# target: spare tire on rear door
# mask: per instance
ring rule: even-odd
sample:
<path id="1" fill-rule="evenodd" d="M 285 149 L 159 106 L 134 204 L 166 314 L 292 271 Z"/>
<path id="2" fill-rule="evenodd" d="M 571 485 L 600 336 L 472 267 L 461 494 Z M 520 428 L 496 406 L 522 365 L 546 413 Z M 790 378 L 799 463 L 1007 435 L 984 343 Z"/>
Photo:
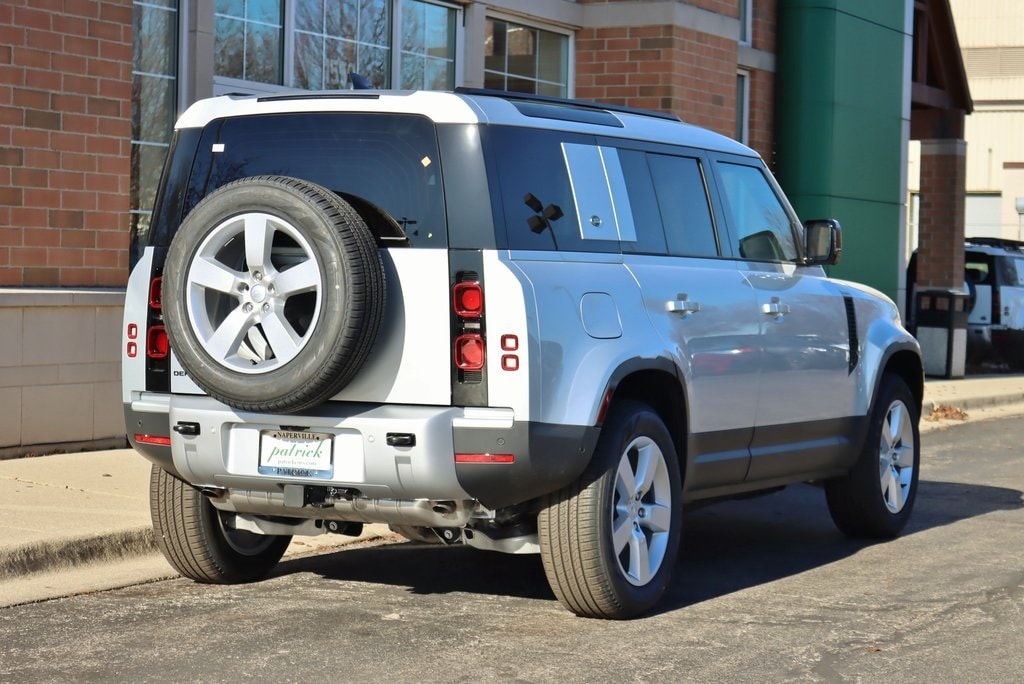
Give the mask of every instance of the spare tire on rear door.
<path id="1" fill-rule="evenodd" d="M 265 176 L 244 178 L 220 187 L 198 204 L 184 220 L 170 245 L 163 275 L 163 307 L 171 348 L 196 384 L 213 397 L 237 409 L 265 412 L 294 412 L 318 404 L 341 390 L 362 366 L 377 335 L 384 308 L 385 292 L 384 270 L 372 234 L 351 206 L 327 188 L 294 178 Z"/>

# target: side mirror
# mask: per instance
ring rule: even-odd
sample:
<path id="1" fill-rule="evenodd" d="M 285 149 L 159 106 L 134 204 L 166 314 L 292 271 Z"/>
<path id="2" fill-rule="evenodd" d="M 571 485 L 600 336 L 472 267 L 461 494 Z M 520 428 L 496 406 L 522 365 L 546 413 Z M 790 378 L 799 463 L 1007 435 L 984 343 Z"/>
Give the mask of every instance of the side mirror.
<path id="1" fill-rule="evenodd" d="M 841 228 L 839 222 L 833 219 L 817 219 L 804 221 L 805 244 L 804 249 L 805 256 L 804 263 L 810 265 L 833 265 L 839 262 L 842 250 Z"/>

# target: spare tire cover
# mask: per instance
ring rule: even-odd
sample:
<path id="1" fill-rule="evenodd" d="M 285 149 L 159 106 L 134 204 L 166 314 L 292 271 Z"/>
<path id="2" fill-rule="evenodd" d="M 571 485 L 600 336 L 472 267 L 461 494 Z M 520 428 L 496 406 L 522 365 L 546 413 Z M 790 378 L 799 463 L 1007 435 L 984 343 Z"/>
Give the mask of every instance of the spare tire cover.
<path id="1" fill-rule="evenodd" d="M 172 350 L 196 384 L 211 396 L 234 408 L 261 412 L 295 412 L 320 403 L 340 391 L 363 365 L 378 333 L 385 302 L 384 270 L 372 234 L 350 205 L 326 188 L 293 177 L 264 176 L 239 179 L 212 192 L 189 213 L 171 242 L 163 274 L 163 310 Z"/>

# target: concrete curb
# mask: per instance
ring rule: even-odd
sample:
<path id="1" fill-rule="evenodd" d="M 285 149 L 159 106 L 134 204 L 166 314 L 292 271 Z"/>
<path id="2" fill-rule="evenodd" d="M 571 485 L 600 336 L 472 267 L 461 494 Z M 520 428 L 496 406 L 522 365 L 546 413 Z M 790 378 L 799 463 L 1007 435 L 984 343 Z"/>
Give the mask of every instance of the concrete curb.
<path id="1" fill-rule="evenodd" d="M 0 556 L 0 582 L 35 573 L 59 571 L 93 564 L 160 553 L 154 539 L 152 528 L 147 526 L 127 529 L 78 538 L 64 538 L 17 547 Z M 388 539 L 395 536 L 386 525 L 366 524 L 361 535 L 355 537 L 325 534 L 315 537 L 297 537 L 285 554 L 285 559 L 343 547 L 356 544 Z"/>
<path id="2" fill-rule="evenodd" d="M 142 527 L 120 530 L 86 537 L 57 539 L 18 547 L 0 557 L 0 580 L 37 572 L 58 570 L 92 563 L 148 554 L 157 552 L 151 528 Z"/>
<path id="3" fill-rule="evenodd" d="M 1007 395 L 976 397 L 952 398 L 946 401 L 934 400 L 927 402 L 922 408 L 923 417 L 928 415 L 939 406 L 951 406 L 966 411 L 974 409 L 992 408 L 1020 404 L 1024 404 L 1024 393 Z"/>

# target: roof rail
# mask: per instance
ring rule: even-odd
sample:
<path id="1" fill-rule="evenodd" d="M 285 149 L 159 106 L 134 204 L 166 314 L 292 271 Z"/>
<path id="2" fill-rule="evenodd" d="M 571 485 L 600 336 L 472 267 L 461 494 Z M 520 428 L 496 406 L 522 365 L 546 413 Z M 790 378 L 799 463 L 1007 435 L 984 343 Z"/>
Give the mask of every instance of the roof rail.
<path id="1" fill-rule="evenodd" d="M 964 240 L 968 244 L 1000 247 L 1024 251 L 1024 241 L 1013 240 L 1009 239 L 990 237 L 969 237 Z"/>
<path id="2" fill-rule="evenodd" d="M 455 87 L 454 92 L 458 94 L 495 97 L 511 101 L 523 101 L 554 105 L 637 115 L 679 122 L 680 118 L 674 114 L 630 107 L 600 103 L 584 100 L 580 100 L 501 90 L 462 87 Z"/>

